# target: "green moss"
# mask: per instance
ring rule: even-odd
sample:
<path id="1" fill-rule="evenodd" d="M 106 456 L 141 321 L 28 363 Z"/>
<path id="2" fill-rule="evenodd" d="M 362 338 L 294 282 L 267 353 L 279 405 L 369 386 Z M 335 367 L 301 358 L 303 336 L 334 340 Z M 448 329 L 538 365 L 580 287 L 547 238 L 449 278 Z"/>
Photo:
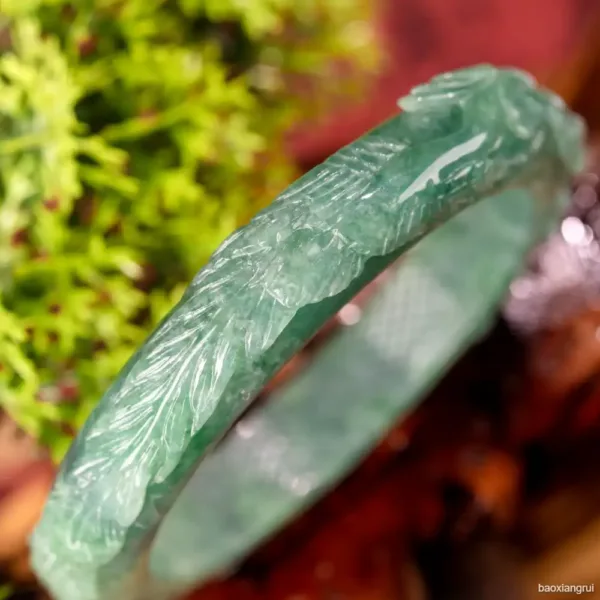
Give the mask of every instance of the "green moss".
<path id="1" fill-rule="evenodd" d="M 364 0 L 256 0 L 250 3 L 219 0 L 1 0 L 0 17 L 0 405 L 59 458 L 104 389 L 225 236 L 265 204 L 295 176 L 294 164 L 284 151 L 283 136 L 294 121 L 323 108 L 323 98 L 333 100 L 329 92 L 309 100 L 296 94 L 297 81 L 319 74 L 337 94 L 352 91 L 350 84 L 339 79 L 331 84 L 336 62 L 347 60 L 363 71 L 374 65 L 374 50 L 359 29 L 367 17 Z"/>

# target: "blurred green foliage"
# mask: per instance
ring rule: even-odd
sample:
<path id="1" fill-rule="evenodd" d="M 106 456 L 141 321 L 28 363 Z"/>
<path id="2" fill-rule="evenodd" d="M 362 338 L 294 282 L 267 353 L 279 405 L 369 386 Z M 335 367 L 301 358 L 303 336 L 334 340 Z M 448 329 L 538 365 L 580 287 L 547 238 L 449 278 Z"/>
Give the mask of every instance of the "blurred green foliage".
<path id="1" fill-rule="evenodd" d="M 351 65 L 354 73 L 368 72 L 376 59 L 368 27 L 367 0 L 0 0 L 0 406 L 60 459 L 70 439 L 122 365 L 181 294 L 182 290 L 224 237 L 250 217 L 296 175 L 293 163 L 284 151 L 283 138 L 290 125 L 357 87 L 339 74 L 341 64 Z M 297 91 L 314 77 L 324 93 L 303 95 Z"/>

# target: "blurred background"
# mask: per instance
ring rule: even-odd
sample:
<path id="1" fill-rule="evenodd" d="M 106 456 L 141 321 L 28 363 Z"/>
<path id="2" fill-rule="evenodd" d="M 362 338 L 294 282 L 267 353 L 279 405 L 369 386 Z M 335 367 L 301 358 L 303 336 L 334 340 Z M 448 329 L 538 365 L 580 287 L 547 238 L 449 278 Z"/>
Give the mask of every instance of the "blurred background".
<path id="1" fill-rule="evenodd" d="M 0 598 L 44 599 L 28 566 L 27 537 L 38 517 L 56 468 L 70 441 L 120 367 L 173 304 L 216 246 L 297 176 L 396 111 L 396 98 L 440 71 L 486 62 L 526 68 L 585 117 L 591 130 L 587 171 L 573 183 L 572 205 L 557 231 L 536 251 L 513 284 L 490 337 L 471 351 L 407 421 L 399 423 L 345 483 L 254 555 L 229 579 L 206 586 L 192 597 L 197 600 L 477 600 L 534 598 L 540 584 L 594 584 L 600 592 L 600 485 L 594 471 L 600 455 L 600 163 L 600 0 L 72 0 L 0 0 L 0 571 Z M 265 393 L 297 374 L 336 329 L 351 325 L 342 312 L 274 380 Z M 368 301 L 369 289 L 355 303 Z"/>

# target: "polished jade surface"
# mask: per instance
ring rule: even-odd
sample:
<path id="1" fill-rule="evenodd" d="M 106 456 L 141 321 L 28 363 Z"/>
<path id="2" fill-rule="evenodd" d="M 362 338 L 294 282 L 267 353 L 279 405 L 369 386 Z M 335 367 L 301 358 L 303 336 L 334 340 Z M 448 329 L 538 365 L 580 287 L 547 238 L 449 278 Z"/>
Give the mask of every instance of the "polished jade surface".
<path id="1" fill-rule="evenodd" d="M 248 224 L 227 239 L 193 281 L 182 299 L 134 356 L 100 402 L 69 451 L 31 543 L 34 568 L 57 600 L 123 600 L 162 599 L 227 569 L 346 474 L 397 418 L 412 407 L 471 342 L 484 332 L 508 282 L 531 245 L 558 219 L 571 176 L 582 164 L 584 126 L 557 97 L 541 89 L 523 72 L 484 65 L 438 76 L 400 101 L 401 113 L 348 146 L 295 182 Z M 336 339 L 303 376 L 229 430 L 269 378 L 334 314 L 371 280 L 424 237 L 393 270 L 393 275 L 358 324 Z"/>

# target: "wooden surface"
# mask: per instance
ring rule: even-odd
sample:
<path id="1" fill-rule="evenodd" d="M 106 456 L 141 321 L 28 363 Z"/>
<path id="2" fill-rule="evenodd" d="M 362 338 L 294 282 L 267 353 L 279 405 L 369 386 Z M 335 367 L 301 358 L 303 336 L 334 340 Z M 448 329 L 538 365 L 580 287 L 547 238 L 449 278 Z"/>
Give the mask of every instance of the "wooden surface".
<path id="1" fill-rule="evenodd" d="M 369 93 L 360 101 L 337 107 L 335 113 L 318 123 L 304 124 L 295 131 L 291 138 L 291 148 L 302 164 L 312 166 L 397 111 L 396 101 L 414 85 L 425 81 L 437 73 L 482 62 L 521 67 L 531 72 L 538 78 L 569 98 L 585 78 L 585 72 L 589 67 L 590 41 L 597 39 L 600 0 L 377 0 L 378 12 L 377 25 L 387 59 L 382 66 L 380 75 L 373 80 Z"/>

